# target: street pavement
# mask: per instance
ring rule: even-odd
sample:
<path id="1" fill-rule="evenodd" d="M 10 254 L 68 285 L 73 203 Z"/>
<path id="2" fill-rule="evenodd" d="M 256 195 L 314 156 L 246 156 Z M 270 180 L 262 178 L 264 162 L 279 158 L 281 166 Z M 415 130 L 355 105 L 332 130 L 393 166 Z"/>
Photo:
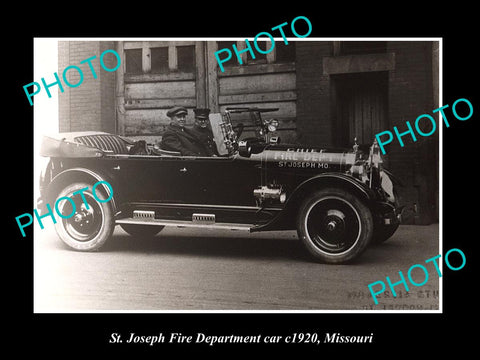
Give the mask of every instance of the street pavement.
<path id="1" fill-rule="evenodd" d="M 438 223 L 427 226 L 402 225 L 393 237 L 383 244 L 373 245 L 354 262 L 347 265 L 331 265 L 314 262 L 301 244 L 295 231 L 256 233 L 210 230 L 166 228 L 152 239 L 133 238 L 117 226 L 111 240 L 98 252 L 85 253 L 69 250 L 58 238 L 52 226 L 35 232 L 34 279 L 34 312 L 103 312 L 142 311 L 151 312 L 174 311 L 343 311 L 385 310 L 404 311 L 437 311 L 441 303 L 439 277 L 432 263 L 428 265 L 424 261 L 440 254 Z M 407 272 L 414 264 L 423 264 L 429 271 L 428 281 L 422 286 L 414 286 L 409 282 L 408 293 L 402 284 L 395 286 L 396 298 L 389 289 L 377 297 L 379 304 L 375 305 L 367 286 L 376 281 L 387 283 L 386 276 L 394 283 L 400 280 L 399 271 L 407 278 Z M 410 275 L 418 285 L 426 278 L 420 268 L 415 268 Z M 440 270 L 447 267 L 440 263 Z"/>

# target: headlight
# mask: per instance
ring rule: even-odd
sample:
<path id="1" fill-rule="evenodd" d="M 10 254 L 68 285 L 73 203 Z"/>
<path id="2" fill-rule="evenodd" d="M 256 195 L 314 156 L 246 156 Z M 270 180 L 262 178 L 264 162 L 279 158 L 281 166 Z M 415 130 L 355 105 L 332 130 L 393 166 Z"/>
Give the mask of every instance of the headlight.
<path id="1" fill-rule="evenodd" d="M 278 127 L 279 123 L 277 119 L 270 119 L 268 122 L 268 128 L 269 132 L 275 132 Z"/>

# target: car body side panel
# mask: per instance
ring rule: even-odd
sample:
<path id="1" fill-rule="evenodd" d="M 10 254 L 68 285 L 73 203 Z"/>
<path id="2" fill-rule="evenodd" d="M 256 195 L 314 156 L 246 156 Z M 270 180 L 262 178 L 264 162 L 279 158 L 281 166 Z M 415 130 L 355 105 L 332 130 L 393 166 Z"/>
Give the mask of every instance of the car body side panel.
<path id="1" fill-rule="evenodd" d="M 220 205 L 231 206 L 254 206 L 253 187 L 260 185 L 261 170 L 260 163 L 253 161 L 244 161 L 233 158 L 212 158 L 176 157 L 148 156 L 128 156 L 124 157 L 112 157 L 105 162 L 111 162 L 107 166 L 115 171 L 124 192 L 125 202 L 141 202 Z"/>
<path id="2" fill-rule="evenodd" d="M 92 172 L 92 179 L 103 179 L 112 183 L 118 218 L 131 217 L 134 210 L 154 210 L 156 218 L 191 220 L 194 213 L 215 214 L 217 221 L 254 224 L 253 230 L 267 230 L 290 226 L 295 222 L 295 210 L 305 189 L 314 191 L 316 187 L 329 186 L 337 186 L 352 190 L 368 201 L 375 201 L 376 194 L 365 184 L 347 173 L 357 159 L 356 153 L 345 150 L 307 149 L 286 145 L 266 145 L 263 151 L 244 157 L 237 154 L 229 157 L 194 157 L 116 154 L 104 154 L 100 157 L 83 157 L 55 158 L 56 163 L 61 163 L 61 168 L 56 167 L 56 176 L 63 176 L 59 172 L 71 173 L 73 168 L 87 169 L 84 173 Z M 262 203 L 254 196 L 255 188 L 277 186 L 282 188 L 286 195 L 286 202 L 275 200 Z"/>

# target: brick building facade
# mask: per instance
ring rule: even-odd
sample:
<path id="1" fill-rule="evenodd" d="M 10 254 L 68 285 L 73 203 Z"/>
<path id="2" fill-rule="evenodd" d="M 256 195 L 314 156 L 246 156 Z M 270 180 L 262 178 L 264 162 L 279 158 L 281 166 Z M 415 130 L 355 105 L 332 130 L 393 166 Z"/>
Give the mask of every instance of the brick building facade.
<path id="1" fill-rule="evenodd" d="M 115 48 L 113 41 L 80 41 L 76 42 L 68 41 L 58 41 L 58 56 L 59 74 L 63 74 L 64 69 L 72 64 L 78 66 L 81 62 L 94 56 L 97 57 L 91 61 L 97 78 L 95 79 L 92 71 L 90 71 L 87 63 L 81 64 L 83 79 L 80 83 L 80 75 L 77 71 L 67 71 L 67 80 L 72 84 L 81 83 L 78 87 L 72 87 L 64 86 L 64 92 L 59 95 L 59 132 L 90 130 L 97 130 L 111 132 L 116 132 L 115 99 L 115 73 L 102 70 L 99 60 L 101 54 L 106 50 Z M 115 67 L 111 63 L 116 59 L 105 56 L 105 65 L 110 68 Z"/>
<path id="2" fill-rule="evenodd" d="M 84 78 L 80 87 L 67 88 L 59 97 L 59 131 L 100 130 L 148 140 L 152 142 L 158 141 L 169 121 L 165 114 L 170 106 L 181 105 L 191 109 L 197 107 L 208 107 L 214 112 L 222 111 L 227 106 L 260 106 L 280 108 L 275 115 L 281 125 L 278 135 L 285 141 L 312 145 L 352 147 L 355 137 L 362 147 L 371 144 L 376 133 L 396 127 L 406 130 L 405 121 L 413 122 L 417 117 L 438 107 L 438 42 L 434 41 L 291 41 L 287 46 L 277 41 L 271 53 L 253 58 L 248 51 L 243 53 L 243 65 L 239 65 L 235 58 L 224 64 L 226 71 L 220 72 L 213 54 L 219 49 L 231 46 L 233 41 L 59 41 L 59 74 L 69 65 L 78 65 L 82 60 L 96 56 L 92 62 L 97 76 L 96 80 L 84 62 Z M 438 133 L 413 143 L 404 137 L 406 147 L 400 147 L 397 143 L 389 145 L 385 159 L 389 169 L 400 178 L 405 185 L 403 192 L 405 201 L 416 205 L 417 213 L 409 218 L 410 223 L 427 224 L 438 220 Z M 122 58 L 121 67 L 113 73 L 100 68 L 99 57 L 106 49 L 115 49 Z M 105 57 L 106 66 L 114 67 L 115 57 Z M 69 81 L 76 83 L 78 74 L 70 70 Z M 245 41 L 235 41 L 239 49 L 244 48 Z"/>

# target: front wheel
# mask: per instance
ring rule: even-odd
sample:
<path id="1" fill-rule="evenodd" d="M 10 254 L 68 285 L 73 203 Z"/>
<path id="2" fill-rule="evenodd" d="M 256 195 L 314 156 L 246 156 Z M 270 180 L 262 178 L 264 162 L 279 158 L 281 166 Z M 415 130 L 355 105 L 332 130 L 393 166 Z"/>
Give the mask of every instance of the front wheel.
<path id="1" fill-rule="evenodd" d="M 70 247 L 79 251 L 92 251 L 97 250 L 105 244 L 112 234 L 114 227 L 114 223 L 112 207 L 110 202 L 106 201 L 108 198 L 97 190 L 94 196 L 91 184 L 83 183 L 74 183 L 65 187 L 58 195 L 55 203 L 61 216 L 57 221 L 55 225 L 56 232 L 62 241 Z M 74 195 L 72 194 L 87 187 L 89 189 L 83 191 L 83 198 L 79 192 Z M 95 199 L 96 195 L 100 202 Z M 65 199 L 67 197 L 72 200 Z"/>
<path id="2" fill-rule="evenodd" d="M 370 242 L 373 232 L 373 218 L 371 212 L 365 204 L 352 194 L 341 189 L 333 188 L 328 188 L 315 193 L 301 205 L 297 222 L 297 228 L 298 234 L 304 245 L 314 258 L 323 262 L 334 264 L 345 263 L 352 260 L 361 254 Z"/>

